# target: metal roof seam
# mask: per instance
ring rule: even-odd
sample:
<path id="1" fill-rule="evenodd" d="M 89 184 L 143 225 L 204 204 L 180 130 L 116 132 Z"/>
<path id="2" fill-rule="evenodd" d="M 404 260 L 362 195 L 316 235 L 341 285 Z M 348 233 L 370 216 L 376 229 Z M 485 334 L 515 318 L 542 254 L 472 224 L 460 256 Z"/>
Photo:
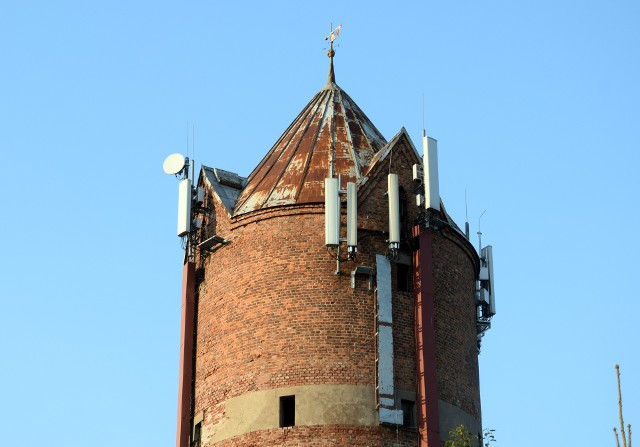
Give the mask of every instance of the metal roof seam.
<path id="1" fill-rule="evenodd" d="M 242 201 L 236 205 L 234 214 L 239 214 L 245 206 L 255 191 L 268 176 L 269 173 L 276 163 L 272 163 L 267 169 L 267 172 L 255 183 L 253 183 L 254 177 L 259 173 L 261 169 L 268 161 L 271 158 L 270 155 L 275 154 L 281 143 L 293 128 L 300 127 L 302 121 L 304 121 L 310 114 L 310 107 L 319 96 L 321 96 L 319 91 L 298 115 L 294 121 L 288 126 L 287 130 L 283 133 L 258 165 L 252 172 L 248 178 L 247 184 L 245 188 L 251 185 L 250 190 L 245 190 L 246 196 Z M 285 149 L 297 132 L 294 132 L 287 143 L 284 147 Z M 282 150 L 280 155 L 276 157 L 276 161 L 279 159 L 283 152 Z M 266 200 L 258 207 L 260 208 L 263 206 Z"/>
<path id="2" fill-rule="evenodd" d="M 353 120 L 349 120 L 345 108 L 345 129 L 350 146 L 349 149 L 353 158 L 355 168 L 356 180 L 360 180 L 362 177 L 362 170 L 360 164 L 360 159 L 356 150 L 353 140 L 350 124 Z M 356 123 L 365 134 L 364 130 L 357 120 Z M 344 103 L 342 96 L 341 91 L 339 91 L 341 97 L 341 101 Z M 365 139 L 371 149 L 371 145 L 365 137 Z"/>
<path id="3" fill-rule="evenodd" d="M 318 141 L 321 131 L 322 127 L 322 123 L 324 122 L 327 112 L 327 108 L 325 104 L 322 116 L 319 120 L 318 130 L 313 141 L 312 146 L 313 150 L 309 151 L 309 154 L 301 178 L 301 182 L 300 187 L 296 193 L 295 198 L 296 202 L 299 199 L 302 188 L 306 180 L 310 167 L 310 163 Z M 328 102 L 331 96 L 330 94 L 328 99 L 326 94 L 323 102 Z"/>
<path id="4" fill-rule="evenodd" d="M 298 130 L 292 135 L 287 144 L 287 148 L 294 139 L 295 136 L 299 135 L 298 142 L 293 148 L 291 155 L 280 173 L 277 177 L 273 185 L 260 207 L 261 208 L 268 202 L 283 176 L 288 169 L 290 167 L 294 157 L 300 147 L 306 133 L 313 122 L 313 118 L 322 103 L 321 99 L 318 103 L 313 106 L 313 113 L 306 114 L 312 118 L 308 120 L 303 120 L 303 123 L 307 122 L 302 131 Z M 298 195 L 303 186 L 302 182 L 298 189 Z M 313 148 L 309 153 L 309 154 L 313 154 Z M 280 153 L 284 155 L 284 150 Z M 297 128 L 300 129 L 302 125 Z"/>

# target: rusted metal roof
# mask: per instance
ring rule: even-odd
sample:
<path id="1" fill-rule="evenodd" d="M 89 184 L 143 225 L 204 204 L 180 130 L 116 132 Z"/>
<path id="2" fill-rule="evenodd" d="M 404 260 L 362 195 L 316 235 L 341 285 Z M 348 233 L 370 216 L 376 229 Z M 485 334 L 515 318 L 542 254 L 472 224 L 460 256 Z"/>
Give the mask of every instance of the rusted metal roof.
<path id="1" fill-rule="evenodd" d="M 332 59 L 329 78 L 326 86 L 308 103 L 250 175 L 245 186 L 236 203 L 234 214 L 238 215 L 257 210 L 276 206 L 313 203 L 322 203 L 324 199 L 324 178 L 342 175 L 344 185 L 349 181 L 359 181 L 368 169 L 375 154 L 386 144 L 386 140 L 357 105 L 335 82 Z"/>

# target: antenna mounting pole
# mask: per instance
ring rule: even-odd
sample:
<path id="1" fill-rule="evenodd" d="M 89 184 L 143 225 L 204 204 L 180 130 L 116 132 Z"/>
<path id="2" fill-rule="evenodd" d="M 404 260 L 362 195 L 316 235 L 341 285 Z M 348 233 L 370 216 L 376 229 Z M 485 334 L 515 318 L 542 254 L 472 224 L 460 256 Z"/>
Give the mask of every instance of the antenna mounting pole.
<path id="1" fill-rule="evenodd" d="M 479 239 L 479 246 L 478 253 L 480 254 L 482 249 L 481 236 L 482 236 L 481 227 L 481 219 L 486 212 L 486 210 L 484 210 L 482 214 L 480 216 L 478 220 L 478 232 L 477 232 Z"/>
<path id="2" fill-rule="evenodd" d="M 467 193 L 467 191 L 465 187 L 465 235 L 468 241 L 470 237 L 469 225 L 468 216 Z"/>

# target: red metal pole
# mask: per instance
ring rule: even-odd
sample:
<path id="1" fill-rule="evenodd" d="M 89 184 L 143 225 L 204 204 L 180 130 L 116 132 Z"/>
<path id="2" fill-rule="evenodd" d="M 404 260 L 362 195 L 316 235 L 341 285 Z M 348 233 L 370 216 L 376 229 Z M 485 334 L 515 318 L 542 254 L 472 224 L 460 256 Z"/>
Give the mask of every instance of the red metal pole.
<path id="1" fill-rule="evenodd" d="M 413 232 L 414 237 L 418 237 L 419 249 L 414 252 L 414 274 L 415 284 L 414 291 L 415 297 L 416 347 L 417 353 L 416 357 L 418 376 L 418 426 L 420 442 L 419 447 L 440 447 L 438 399 L 438 393 L 436 369 L 436 349 L 435 342 L 433 264 L 432 253 L 433 245 L 431 229 L 419 225 L 414 227 Z"/>
<path id="2" fill-rule="evenodd" d="M 194 324 L 195 316 L 195 263 L 191 262 L 185 262 L 183 269 L 181 319 L 180 348 L 179 384 L 178 401 L 177 432 L 176 433 L 176 447 L 188 447 L 190 432 L 190 416 L 192 393 L 193 363 Z"/>

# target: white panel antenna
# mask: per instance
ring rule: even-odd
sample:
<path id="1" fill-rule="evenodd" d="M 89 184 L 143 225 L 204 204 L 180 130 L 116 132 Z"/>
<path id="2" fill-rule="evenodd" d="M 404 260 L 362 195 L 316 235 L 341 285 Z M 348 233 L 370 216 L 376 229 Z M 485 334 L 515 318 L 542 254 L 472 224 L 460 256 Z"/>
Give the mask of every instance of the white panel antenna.
<path id="1" fill-rule="evenodd" d="M 484 264 L 488 274 L 488 279 L 486 282 L 486 288 L 489 294 L 488 305 L 488 311 L 487 315 L 491 316 L 495 315 L 496 311 L 495 300 L 493 267 L 492 246 L 485 246 L 481 251 L 481 255 L 484 260 Z"/>
<path id="2" fill-rule="evenodd" d="M 339 246 L 340 220 L 340 208 L 339 189 L 338 178 L 325 178 L 325 244 L 329 246 Z"/>
<path id="3" fill-rule="evenodd" d="M 495 297 L 495 282 L 493 270 L 493 259 L 491 246 L 482 247 L 481 238 L 482 233 L 478 230 L 479 242 L 479 247 L 478 249 L 480 261 L 480 266 L 476 288 L 477 318 L 477 330 L 478 350 L 480 350 L 481 340 L 485 333 L 491 326 L 491 319 L 496 314 Z M 484 211 L 480 217 L 484 216 Z M 479 220 L 479 229 L 480 227 L 480 218 Z"/>
<path id="4" fill-rule="evenodd" d="M 184 236 L 190 233 L 191 229 L 191 215 L 192 193 L 192 183 L 190 179 L 183 179 L 179 184 L 178 211 L 178 222 L 177 235 L 180 237 Z"/>
<path id="5" fill-rule="evenodd" d="M 399 202 L 399 186 L 397 174 L 388 174 L 388 188 L 389 210 L 389 248 L 396 251 L 399 247 L 400 241 L 400 225 Z"/>
<path id="6" fill-rule="evenodd" d="M 413 164 L 412 168 L 414 188 L 414 192 L 416 200 L 416 206 L 420 207 L 424 206 L 424 202 L 423 185 L 424 177 L 423 168 L 421 164 Z"/>
<path id="7" fill-rule="evenodd" d="M 423 162 L 425 197 L 425 208 L 440 211 L 440 199 L 439 188 L 438 167 L 437 144 L 437 140 L 427 137 L 426 133 L 423 129 L 422 145 L 423 143 Z"/>
<path id="8" fill-rule="evenodd" d="M 166 157 L 163 163 L 163 169 L 166 174 L 173 175 L 183 174 L 183 178 L 179 184 L 178 207 L 178 217 L 177 234 L 180 238 L 190 233 L 192 225 L 192 217 L 191 212 L 193 196 L 192 182 L 189 178 L 189 170 L 190 162 L 188 158 L 179 153 L 173 153 Z M 204 190 L 202 190 L 202 195 L 204 199 Z"/>
<path id="9" fill-rule="evenodd" d="M 357 188 L 355 182 L 347 182 L 347 239 L 348 255 L 354 255 L 357 251 Z"/>

